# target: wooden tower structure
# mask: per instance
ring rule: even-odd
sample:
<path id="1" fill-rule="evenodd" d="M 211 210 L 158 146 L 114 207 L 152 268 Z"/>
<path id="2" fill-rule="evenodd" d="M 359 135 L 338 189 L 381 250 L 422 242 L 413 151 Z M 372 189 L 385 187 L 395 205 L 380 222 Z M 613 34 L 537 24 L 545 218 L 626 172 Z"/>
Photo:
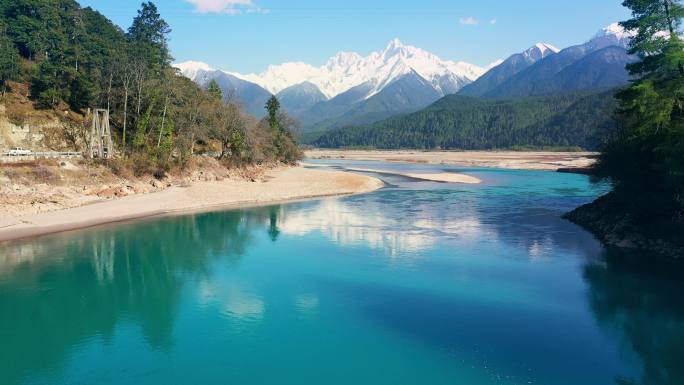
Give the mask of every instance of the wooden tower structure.
<path id="1" fill-rule="evenodd" d="M 111 135 L 110 126 L 109 110 L 105 109 L 95 109 L 93 112 L 90 142 L 90 147 L 89 156 L 92 158 L 108 159 L 113 157 L 113 143 Z"/>

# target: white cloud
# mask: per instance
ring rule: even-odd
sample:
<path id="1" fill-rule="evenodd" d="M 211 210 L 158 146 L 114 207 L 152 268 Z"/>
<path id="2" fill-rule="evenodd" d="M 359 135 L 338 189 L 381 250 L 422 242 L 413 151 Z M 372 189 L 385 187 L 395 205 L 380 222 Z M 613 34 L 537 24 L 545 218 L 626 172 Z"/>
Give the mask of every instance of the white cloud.
<path id="1" fill-rule="evenodd" d="M 461 17 L 459 20 L 460 24 L 463 25 L 477 25 L 481 22 L 480 21 L 471 16 L 467 17 Z"/>
<path id="2" fill-rule="evenodd" d="M 495 18 L 490 20 L 490 24 L 494 25 L 495 24 L 497 23 L 497 19 Z"/>
<path id="3" fill-rule="evenodd" d="M 223 13 L 233 15 L 243 13 L 268 13 L 268 11 L 259 7 L 251 0 L 184 0 L 195 7 L 194 11 L 198 13 Z"/>

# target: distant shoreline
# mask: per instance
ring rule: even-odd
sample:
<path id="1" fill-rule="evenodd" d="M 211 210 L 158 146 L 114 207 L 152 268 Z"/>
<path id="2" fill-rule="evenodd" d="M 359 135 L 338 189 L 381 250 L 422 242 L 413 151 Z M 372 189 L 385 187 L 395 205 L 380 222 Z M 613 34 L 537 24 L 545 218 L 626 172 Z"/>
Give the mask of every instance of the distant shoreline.
<path id="1" fill-rule="evenodd" d="M 148 194 L 132 195 L 117 199 L 102 201 L 62 210 L 4 218 L 0 222 L 0 242 L 15 240 L 115 223 L 160 216 L 226 209 L 247 208 L 303 200 L 371 192 L 383 187 L 384 183 L 379 179 L 364 175 L 335 171 L 306 169 L 301 167 L 283 167 L 266 172 L 265 182 L 252 182 L 231 180 L 194 183 L 188 187 L 172 187 L 159 192 Z"/>
<path id="2" fill-rule="evenodd" d="M 431 164 L 444 164 L 465 167 L 476 167 L 557 171 L 563 169 L 584 170 L 588 169 L 594 164 L 597 153 L 589 152 L 559 152 L 537 151 L 524 152 L 520 151 L 432 151 L 410 150 L 349 150 L 314 149 L 305 151 L 306 158 L 313 159 L 342 159 L 347 160 L 401 162 Z"/>

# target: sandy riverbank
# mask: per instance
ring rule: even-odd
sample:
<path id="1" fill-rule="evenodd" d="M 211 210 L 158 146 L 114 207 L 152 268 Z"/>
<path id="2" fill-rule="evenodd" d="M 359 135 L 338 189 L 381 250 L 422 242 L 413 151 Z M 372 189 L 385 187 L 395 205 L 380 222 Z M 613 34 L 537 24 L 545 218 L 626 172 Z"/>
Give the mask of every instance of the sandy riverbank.
<path id="1" fill-rule="evenodd" d="M 451 164 L 466 167 L 482 167 L 555 171 L 564 168 L 582 169 L 590 167 L 595 161 L 595 153 L 583 152 L 525 152 L 503 151 L 417 151 L 403 150 L 381 151 L 351 150 L 329 150 L 317 149 L 306 151 L 306 157 L 313 159 L 332 159 L 365 160 L 438 164 Z"/>
<path id="2" fill-rule="evenodd" d="M 475 177 L 459 173 L 448 172 L 434 173 L 420 173 L 400 172 L 393 170 L 370 168 L 348 167 L 344 167 L 344 170 L 364 172 L 387 175 L 396 175 L 422 181 L 428 181 L 446 183 L 475 184 L 479 184 L 483 181 Z M 328 167 L 323 165 L 312 163 L 301 163 L 308 167 Z"/>
<path id="3" fill-rule="evenodd" d="M 268 170 L 262 182 L 230 180 L 203 182 L 196 182 L 186 187 L 172 187 L 156 193 L 132 195 L 110 200 L 91 202 L 82 206 L 56 211 L 10 217 L 3 214 L 0 218 L 0 241 L 22 238 L 89 227 L 98 225 L 172 213 L 197 211 L 215 208 L 231 208 L 257 206 L 267 204 L 320 197 L 363 193 L 373 191 L 382 187 L 384 183 L 378 179 L 367 176 L 334 171 L 305 169 L 300 167 L 291 167 Z"/>

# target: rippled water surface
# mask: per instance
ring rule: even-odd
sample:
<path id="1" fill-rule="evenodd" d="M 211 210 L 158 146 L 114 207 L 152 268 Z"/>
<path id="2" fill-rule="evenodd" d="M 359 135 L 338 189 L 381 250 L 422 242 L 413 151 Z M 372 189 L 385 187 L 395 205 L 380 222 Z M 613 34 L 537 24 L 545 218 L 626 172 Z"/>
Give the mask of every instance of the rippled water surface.
<path id="1" fill-rule="evenodd" d="M 606 192 L 606 186 L 592 185 L 585 176 L 545 172 L 467 169 L 459 170 L 484 180 L 482 185 L 466 186 L 413 181 L 399 176 L 382 176 L 388 187 L 372 194 L 245 210 L 196 214 L 121 224 L 0 245 L 0 384 L 465 384 L 546 384 L 555 385 L 626 384 L 684 384 L 684 289 L 679 268 L 606 251 L 590 234 L 560 218 L 562 214 Z M 389 168 L 418 172 L 452 168 L 435 166 L 348 162 L 320 162 L 327 166 Z"/>

